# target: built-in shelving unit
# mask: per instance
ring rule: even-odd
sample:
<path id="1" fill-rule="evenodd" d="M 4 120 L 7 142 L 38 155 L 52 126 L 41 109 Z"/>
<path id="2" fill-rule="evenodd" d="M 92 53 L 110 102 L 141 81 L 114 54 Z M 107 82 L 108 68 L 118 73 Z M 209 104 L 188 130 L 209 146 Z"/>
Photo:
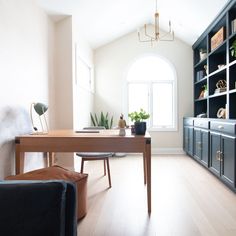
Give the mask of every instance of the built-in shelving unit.
<path id="1" fill-rule="evenodd" d="M 231 56 L 231 48 L 234 43 L 236 44 L 236 0 L 230 0 L 222 11 L 200 37 L 193 45 L 194 77 L 194 117 L 185 117 L 183 123 L 183 147 L 186 153 L 204 166 L 212 173 L 217 176 L 220 180 L 236 192 L 236 54 Z"/>
<path id="2" fill-rule="evenodd" d="M 236 56 L 231 56 L 231 47 L 236 38 L 236 0 L 231 0 L 222 11 L 200 37 L 193 46 L 194 76 L 194 116 L 196 117 L 201 114 L 205 113 L 207 118 L 217 118 L 217 113 L 221 107 L 226 109 L 225 118 L 230 119 L 236 119 Z M 217 90 L 217 82 L 219 86 L 219 81 L 225 82 L 226 87 L 225 89 Z M 204 89 L 207 91 L 203 93 Z"/>

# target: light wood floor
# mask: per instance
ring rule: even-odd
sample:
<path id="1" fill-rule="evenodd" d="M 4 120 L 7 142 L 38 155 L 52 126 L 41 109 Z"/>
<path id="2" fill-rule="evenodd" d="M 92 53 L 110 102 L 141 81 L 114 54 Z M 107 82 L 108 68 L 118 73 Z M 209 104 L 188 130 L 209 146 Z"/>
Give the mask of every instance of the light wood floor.
<path id="1" fill-rule="evenodd" d="M 89 173 L 88 192 L 88 212 L 85 218 L 80 221 L 78 225 L 78 236 L 152 236 L 156 235 L 191 236 L 203 235 L 210 236 L 236 236 L 236 194 L 223 185 L 219 180 L 197 163 L 190 158 L 184 155 L 160 156 L 153 156 L 152 161 L 152 212 L 150 217 L 147 212 L 146 189 L 143 183 L 143 173 L 142 160 L 141 156 L 136 155 L 117 158 L 111 158 L 110 164 L 112 179 L 112 188 L 107 190 L 108 184 L 107 177 L 103 177 L 103 169 L 102 162 L 92 161 L 85 163 L 85 172 Z"/>

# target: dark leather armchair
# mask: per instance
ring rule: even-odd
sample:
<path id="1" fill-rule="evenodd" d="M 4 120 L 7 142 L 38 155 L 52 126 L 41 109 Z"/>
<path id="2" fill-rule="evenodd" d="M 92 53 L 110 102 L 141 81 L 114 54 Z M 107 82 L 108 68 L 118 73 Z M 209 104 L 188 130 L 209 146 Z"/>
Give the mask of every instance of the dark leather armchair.
<path id="1" fill-rule="evenodd" d="M 52 180 L 53 181 L 0 181 L 0 235 L 5 236 L 77 236 L 76 204 L 76 189 L 74 184 L 69 182 Z"/>

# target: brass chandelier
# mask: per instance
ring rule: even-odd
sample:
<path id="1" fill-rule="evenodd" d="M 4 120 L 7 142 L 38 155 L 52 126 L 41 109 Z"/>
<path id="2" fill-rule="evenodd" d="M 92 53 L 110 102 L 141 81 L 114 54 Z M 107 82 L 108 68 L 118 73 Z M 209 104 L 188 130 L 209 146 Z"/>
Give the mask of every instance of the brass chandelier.
<path id="1" fill-rule="evenodd" d="M 154 27 L 153 25 L 154 32 L 151 34 L 150 35 L 147 31 L 147 24 L 144 25 L 144 34 L 142 37 L 139 29 L 138 32 L 138 37 L 140 42 L 151 42 L 151 44 L 156 41 L 173 41 L 174 39 L 174 32 L 172 29 L 171 25 L 171 21 L 169 21 L 169 28 L 168 32 L 162 35 L 160 34 L 159 19 L 159 14 L 157 11 L 157 0 L 156 1 L 156 10 L 154 16 Z"/>

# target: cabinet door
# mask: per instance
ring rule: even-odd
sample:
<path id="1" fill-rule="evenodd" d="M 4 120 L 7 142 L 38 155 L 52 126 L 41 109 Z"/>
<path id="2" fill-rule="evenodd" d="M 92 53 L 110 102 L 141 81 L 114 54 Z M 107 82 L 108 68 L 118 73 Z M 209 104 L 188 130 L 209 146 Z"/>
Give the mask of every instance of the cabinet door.
<path id="1" fill-rule="evenodd" d="M 228 136 L 222 135 L 221 149 L 222 153 L 222 163 L 221 174 L 222 179 L 230 184 L 230 185 L 235 186 L 235 137 Z"/>
<path id="2" fill-rule="evenodd" d="M 209 165 L 209 131 L 205 130 L 201 130 L 201 161 L 204 165 L 208 167 Z"/>
<path id="3" fill-rule="evenodd" d="M 189 137 L 188 150 L 189 155 L 193 156 L 193 127 L 189 127 L 188 130 Z"/>
<path id="4" fill-rule="evenodd" d="M 201 131 L 200 129 L 194 128 L 194 133 L 193 148 L 194 146 L 193 150 L 193 154 L 195 155 L 193 155 L 195 159 L 200 160 L 202 155 L 201 156 L 202 150 L 202 146 Z"/>
<path id="5" fill-rule="evenodd" d="M 193 128 L 191 127 L 185 126 L 184 129 L 184 149 L 186 152 L 187 153 L 192 156 L 193 154 Z"/>
<path id="6" fill-rule="evenodd" d="M 184 130 L 183 144 L 183 148 L 185 152 L 188 152 L 188 144 L 189 140 L 188 142 L 189 138 L 188 131 L 188 127 L 186 126 L 185 125 Z"/>
<path id="7" fill-rule="evenodd" d="M 221 137 L 219 133 L 210 132 L 210 160 L 209 167 L 211 171 L 218 175 L 220 175 L 220 143 Z"/>

